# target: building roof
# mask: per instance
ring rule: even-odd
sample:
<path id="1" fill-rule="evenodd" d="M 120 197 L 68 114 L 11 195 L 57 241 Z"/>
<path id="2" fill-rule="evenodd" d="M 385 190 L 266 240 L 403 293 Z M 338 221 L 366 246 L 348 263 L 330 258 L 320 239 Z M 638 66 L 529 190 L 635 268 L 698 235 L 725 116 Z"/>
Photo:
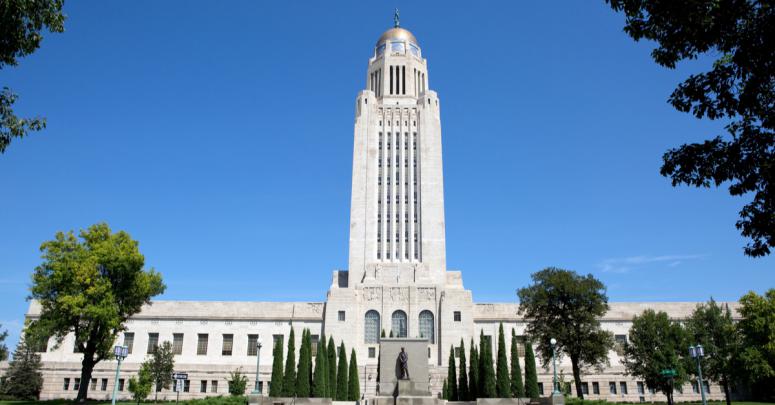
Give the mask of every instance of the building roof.
<path id="1" fill-rule="evenodd" d="M 399 27 L 395 27 L 388 30 L 383 33 L 378 40 L 376 45 L 378 46 L 383 43 L 387 42 L 391 40 L 405 40 L 419 46 L 419 43 L 411 32 L 403 28 Z"/>

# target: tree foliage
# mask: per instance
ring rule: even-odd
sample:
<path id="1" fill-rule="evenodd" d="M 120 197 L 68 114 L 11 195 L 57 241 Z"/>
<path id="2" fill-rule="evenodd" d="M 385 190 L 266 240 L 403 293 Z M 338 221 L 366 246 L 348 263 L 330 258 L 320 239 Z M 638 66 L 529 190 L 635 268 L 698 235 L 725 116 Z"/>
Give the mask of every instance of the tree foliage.
<path id="1" fill-rule="evenodd" d="M 497 398 L 497 390 L 495 378 L 494 363 L 492 353 L 492 343 L 490 338 L 484 336 L 483 331 L 480 331 L 480 338 L 479 361 L 479 376 L 478 398 Z"/>
<path id="2" fill-rule="evenodd" d="M 37 400 L 42 389 L 43 381 L 42 375 L 40 371 L 41 367 L 40 355 L 35 352 L 34 345 L 31 344 L 25 336 L 18 343 L 5 375 L 5 380 L 2 386 L 2 390 L 3 394 L 8 395 L 17 399 L 30 401 Z"/>
<path id="3" fill-rule="evenodd" d="M 137 375 L 129 379 L 128 386 L 128 390 L 132 395 L 133 399 L 139 404 L 141 401 L 145 400 L 150 393 L 153 385 L 153 377 L 147 366 L 144 363 L 140 368 Z"/>
<path id="4" fill-rule="evenodd" d="M 302 341 L 300 349 L 299 359 L 296 377 L 296 395 L 301 398 L 306 398 L 311 396 L 311 353 L 311 338 L 309 329 L 304 329 L 302 333 Z"/>
<path id="5" fill-rule="evenodd" d="M 43 38 L 42 33 L 45 29 L 50 32 L 63 32 L 65 16 L 62 12 L 63 0 L 5 0 L 0 3 L 0 69 L 6 66 L 18 66 L 18 59 L 32 53 L 38 49 Z M 44 128 L 46 124 L 45 119 L 39 118 L 21 118 L 16 116 L 12 108 L 18 96 L 7 87 L 3 87 L 0 93 L 0 153 L 3 153 L 13 139 L 25 136 L 30 131 L 37 131 Z"/>
<path id="6" fill-rule="evenodd" d="M 328 392 L 327 390 L 328 368 L 326 364 L 327 356 L 326 340 L 325 335 L 322 334 L 316 355 L 312 391 L 312 396 L 318 398 L 323 398 L 327 396 Z"/>
<path id="7" fill-rule="evenodd" d="M 459 400 L 457 384 L 456 367 L 454 353 L 454 347 L 450 345 L 450 349 L 448 361 L 448 366 L 447 385 L 448 395 L 447 399 L 450 401 L 457 401 Z"/>
<path id="8" fill-rule="evenodd" d="M 337 349 L 332 336 L 329 336 L 329 340 L 327 346 L 327 358 L 325 363 L 328 368 L 328 376 L 326 380 L 326 384 L 327 392 L 326 396 L 334 400 L 336 399 L 337 383 L 337 372 L 336 351 Z"/>
<path id="9" fill-rule="evenodd" d="M 4 361 L 7 360 L 8 356 L 8 349 L 5 343 L 6 338 L 7 339 L 8 335 L 8 331 L 2 329 L 2 324 L 0 324 L 0 361 Z"/>
<path id="10" fill-rule="evenodd" d="M 674 384 L 682 384 L 686 379 L 686 371 L 683 356 L 689 345 L 687 341 L 685 331 L 681 325 L 671 320 L 665 312 L 657 312 L 650 309 L 644 311 L 641 315 L 635 316 L 629 334 L 629 340 L 625 345 L 623 362 L 627 374 L 643 380 L 647 387 L 661 392 L 665 394 L 669 403 L 672 403 L 673 384 L 660 373 L 664 370 L 675 370 Z"/>
<path id="11" fill-rule="evenodd" d="M 230 395 L 235 396 L 240 396 L 245 395 L 248 379 L 246 375 L 242 373 L 241 368 L 238 369 L 230 372 L 227 381 L 228 388 Z"/>
<path id="12" fill-rule="evenodd" d="M 556 338 L 556 349 L 558 356 L 566 355 L 570 357 L 577 397 L 584 399 L 581 387 L 581 374 L 583 369 L 591 367 L 600 369 L 604 365 L 608 364 L 608 353 L 614 346 L 613 334 L 602 329 L 599 320 L 608 310 L 608 301 L 605 285 L 590 274 L 582 276 L 573 271 L 550 267 L 532 275 L 533 284 L 518 291 L 520 301 L 519 312 L 528 320 L 527 333 L 537 340 L 539 352 L 543 365 L 551 363 L 553 350 L 550 340 Z"/>
<path id="13" fill-rule="evenodd" d="M 288 341 L 288 345 L 285 368 L 283 379 L 284 382 L 283 387 L 283 397 L 294 397 L 297 395 L 296 388 L 297 390 L 295 345 L 295 336 L 293 327 L 291 327 Z"/>
<path id="14" fill-rule="evenodd" d="M 459 349 L 460 353 L 459 361 L 458 378 L 458 382 L 457 386 L 458 392 L 458 397 L 460 401 L 470 401 L 469 384 L 467 374 L 467 361 L 465 352 L 465 348 L 463 339 L 461 338 Z"/>
<path id="15" fill-rule="evenodd" d="M 740 355 L 743 367 L 743 376 L 752 386 L 754 393 L 758 398 L 770 400 L 775 398 L 775 289 L 770 289 L 762 295 L 751 292 L 741 297 L 739 311 L 741 318 L 738 325 L 742 340 L 742 348 Z"/>
<path id="16" fill-rule="evenodd" d="M 151 355 L 144 363 L 151 375 L 156 388 L 155 392 L 157 397 L 160 389 L 168 389 L 173 382 L 172 375 L 174 371 L 174 355 L 172 351 L 172 345 L 168 340 L 160 344 L 153 347 Z"/>
<path id="17" fill-rule="evenodd" d="M 469 387 L 468 394 L 471 401 L 475 401 L 478 396 L 479 378 L 479 356 L 476 347 L 472 338 L 470 342 L 470 352 L 469 381 Z"/>
<path id="18" fill-rule="evenodd" d="M 357 365 L 356 353 L 354 349 L 351 350 L 349 367 L 348 384 L 348 392 L 347 401 L 358 401 L 360 398 L 360 389 L 358 372 Z"/>
<path id="19" fill-rule="evenodd" d="M 525 392 L 518 352 L 518 343 L 515 331 L 512 327 L 511 336 L 510 354 L 511 368 L 510 382 L 511 396 L 514 398 L 521 398 L 525 397 Z"/>
<path id="20" fill-rule="evenodd" d="M 274 342 L 273 349 L 273 362 L 271 380 L 269 395 L 271 397 L 281 397 L 284 392 L 283 385 L 284 381 L 283 376 L 283 339 L 279 339 Z"/>
<path id="21" fill-rule="evenodd" d="M 336 386 L 337 386 L 336 395 L 336 401 L 348 401 L 348 390 L 349 386 L 348 381 L 348 367 L 346 351 L 343 341 L 341 342 L 338 351 L 338 362 Z"/>
<path id="22" fill-rule="evenodd" d="M 498 343 L 498 347 L 496 365 L 496 391 L 498 398 L 511 398 L 511 386 L 506 351 L 505 336 L 502 322 L 499 326 Z"/>
<path id="23" fill-rule="evenodd" d="M 533 343 L 529 341 L 525 341 L 525 355 L 524 359 L 525 367 L 525 391 L 526 397 L 533 399 L 539 398 L 539 392 L 537 372 L 536 365 L 536 361 L 533 348 Z"/>
<path id="24" fill-rule="evenodd" d="M 127 319 L 140 311 L 143 304 L 150 304 L 151 298 L 163 292 L 165 288 L 160 274 L 152 270 L 143 271 L 144 259 L 138 248 L 138 242 L 134 240 L 124 230 L 113 233 L 107 224 L 101 223 L 80 231 L 78 238 L 72 231 L 66 233 L 58 232 L 53 240 L 41 244 L 43 262 L 34 270 L 31 297 L 41 304 L 41 317 L 31 323 L 29 329 L 30 333 L 37 336 L 55 336 L 59 345 L 69 333 L 74 333 L 77 349 L 83 353 L 81 381 L 90 381 L 93 368 L 99 361 L 111 357 L 112 347 L 119 332 L 125 329 L 124 325 Z M 86 400 L 89 384 L 80 384 L 77 400 Z"/>
<path id="25" fill-rule="evenodd" d="M 675 2 L 652 0 L 606 0 L 614 10 L 623 12 L 626 19 L 625 32 L 635 40 L 646 39 L 658 44 L 651 54 L 657 64 L 672 69 L 681 61 L 708 56 L 716 59 L 709 71 L 692 75 L 677 86 L 669 98 L 669 103 L 679 111 L 690 113 L 698 118 L 725 120 L 727 134 L 699 143 L 685 144 L 664 153 L 661 174 L 671 178 L 673 186 L 683 184 L 699 187 L 719 186 L 728 182 L 730 195 L 737 196 L 752 194 L 752 201 L 743 207 L 736 225 L 743 236 L 751 239 L 744 249 L 745 254 L 754 257 L 768 255 L 775 244 L 775 60 L 775 39 L 771 31 L 775 21 L 775 8 L 770 3 L 751 0 L 729 1 L 704 0 Z"/>
<path id="26" fill-rule="evenodd" d="M 690 342 L 702 344 L 706 355 L 702 362 L 704 378 L 719 382 L 724 390 L 727 405 L 731 405 L 731 387 L 733 377 L 738 373 L 738 353 L 741 349 L 740 336 L 733 321 L 731 312 L 728 306 L 720 306 L 712 299 L 706 304 L 701 304 L 693 311 L 692 315 L 685 324 Z M 694 368 L 690 369 L 693 373 Z"/>

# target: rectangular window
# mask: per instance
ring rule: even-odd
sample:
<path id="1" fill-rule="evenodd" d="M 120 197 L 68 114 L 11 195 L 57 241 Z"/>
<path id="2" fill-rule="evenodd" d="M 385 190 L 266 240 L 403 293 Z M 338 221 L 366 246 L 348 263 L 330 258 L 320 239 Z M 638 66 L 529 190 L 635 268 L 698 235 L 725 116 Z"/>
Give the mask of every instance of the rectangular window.
<path id="1" fill-rule="evenodd" d="M 212 380 L 210 385 L 211 387 L 211 393 L 217 393 L 218 391 L 218 381 L 216 380 Z"/>
<path id="2" fill-rule="evenodd" d="M 620 390 L 622 395 L 627 395 L 628 393 L 627 382 L 622 381 L 621 383 L 620 381 Z"/>
<path id="3" fill-rule="evenodd" d="M 184 383 L 184 392 L 189 392 L 190 388 L 190 380 L 185 380 Z"/>
<path id="4" fill-rule="evenodd" d="M 518 335 L 517 337 L 516 335 L 517 343 L 517 348 L 518 356 L 522 358 L 524 358 L 525 354 L 525 344 L 526 340 L 524 335 Z"/>
<path id="5" fill-rule="evenodd" d="M 247 355 L 250 356 L 256 356 L 257 354 L 257 349 L 258 335 L 256 334 L 249 334 L 248 336 L 248 340 Z"/>
<path id="6" fill-rule="evenodd" d="M 94 391 L 97 389 L 97 380 L 96 378 L 92 378 L 90 382 L 89 390 Z"/>
<path id="7" fill-rule="evenodd" d="M 70 378 L 64 378 L 63 390 L 66 391 L 69 389 L 70 382 Z"/>
<path id="8" fill-rule="evenodd" d="M 544 395 L 544 388 L 543 383 L 539 382 L 538 385 L 539 395 Z"/>
<path id="9" fill-rule="evenodd" d="M 609 388 L 610 394 L 614 395 L 618 393 L 617 392 L 616 382 L 609 382 Z"/>
<path id="10" fill-rule="evenodd" d="M 593 390 L 593 394 L 598 395 L 600 394 L 600 387 L 598 382 L 593 382 L 592 385 Z"/>
<path id="11" fill-rule="evenodd" d="M 154 350 L 158 344 L 159 337 L 159 333 L 149 333 L 148 336 L 147 354 L 151 354 Z"/>
<path id="12" fill-rule="evenodd" d="M 207 353 L 208 339 L 208 334 L 198 334 L 197 351 L 197 355 L 206 355 Z"/>
<path id="13" fill-rule="evenodd" d="M 125 381 L 122 377 L 118 382 L 118 391 L 124 391 L 124 387 Z"/>
<path id="14" fill-rule="evenodd" d="M 319 335 L 311 335 L 311 356 L 314 358 L 317 354 L 318 347 L 319 341 Z"/>
<path id="15" fill-rule="evenodd" d="M 178 355 L 182 354 L 183 343 L 184 335 L 183 333 L 174 333 L 173 336 L 173 343 L 172 350 L 173 354 Z"/>
<path id="16" fill-rule="evenodd" d="M 581 389 L 583 394 L 588 395 L 589 393 L 589 386 L 587 382 L 582 382 L 581 385 Z"/>
<path id="17" fill-rule="evenodd" d="M 106 391 L 107 389 L 108 379 L 106 378 L 102 378 L 101 381 L 101 386 L 100 390 L 102 391 Z"/>
<path id="18" fill-rule="evenodd" d="M 276 334 L 274 335 L 273 336 L 273 348 L 276 347 L 277 344 L 283 344 L 284 339 L 284 335 L 282 334 Z"/>
<path id="19" fill-rule="evenodd" d="M 341 321 L 345 321 L 345 311 L 338 311 L 338 321 L 343 322 Z"/>
<path id="20" fill-rule="evenodd" d="M 376 348 L 372 347 L 369 347 L 368 350 L 368 357 L 371 358 L 375 358 L 376 356 Z"/>
<path id="21" fill-rule="evenodd" d="M 233 343 L 233 334 L 223 334 L 222 355 L 225 356 L 230 356 L 232 355 Z"/>
<path id="22" fill-rule="evenodd" d="M 639 382 L 635 383 L 637 384 L 637 393 L 640 394 L 645 394 L 645 390 L 644 383 L 639 381 Z"/>
<path id="23" fill-rule="evenodd" d="M 263 393 L 263 387 L 264 383 L 263 381 L 259 381 L 258 384 L 258 391 L 259 393 Z"/>
<path id="24" fill-rule="evenodd" d="M 460 356 L 460 347 L 455 347 L 454 350 L 454 356 L 455 358 L 459 358 Z"/>
<path id="25" fill-rule="evenodd" d="M 200 383 L 200 392 L 202 393 L 206 393 L 207 391 L 207 380 L 201 380 Z"/>
<path id="26" fill-rule="evenodd" d="M 461 312 L 459 311 L 454 311 L 453 313 L 454 321 L 457 322 L 461 322 Z"/>
<path id="27" fill-rule="evenodd" d="M 614 335 L 615 339 L 615 345 L 614 349 L 616 353 L 620 356 L 624 356 L 624 348 L 627 342 L 627 335 Z"/>
<path id="28" fill-rule="evenodd" d="M 124 341 L 123 345 L 127 347 L 127 353 L 130 354 L 132 353 L 134 338 L 134 333 L 132 332 L 125 332 L 124 335 Z"/>
<path id="29" fill-rule="evenodd" d="M 708 381 L 703 381 L 703 386 L 705 390 L 706 393 L 710 393 L 710 389 Z"/>
<path id="30" fill-rule="evenodd" d="M 73 390 L 78 391 L 80 387 L 80 378 L 74 378 Z"/>
<path id="31" fill-rule="evenodd" d="M 699 390 L 697 381 L 693 381 L 691 382 L 692 386 L 692 392 L 695 393 L 699 393 Z"/>

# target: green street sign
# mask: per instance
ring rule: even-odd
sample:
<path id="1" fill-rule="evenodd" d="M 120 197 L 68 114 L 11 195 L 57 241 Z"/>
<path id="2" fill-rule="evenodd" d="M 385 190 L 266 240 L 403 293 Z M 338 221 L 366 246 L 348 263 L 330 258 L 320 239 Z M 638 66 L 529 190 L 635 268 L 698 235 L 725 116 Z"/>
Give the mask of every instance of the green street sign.
<path id="1" fill-rule="evenodd" d="M 660 371 L 660 374 L 664 377 L 673 377 L 677 376 L 677 374 L 676 370 L 672 369 L 664 369 Z"/>

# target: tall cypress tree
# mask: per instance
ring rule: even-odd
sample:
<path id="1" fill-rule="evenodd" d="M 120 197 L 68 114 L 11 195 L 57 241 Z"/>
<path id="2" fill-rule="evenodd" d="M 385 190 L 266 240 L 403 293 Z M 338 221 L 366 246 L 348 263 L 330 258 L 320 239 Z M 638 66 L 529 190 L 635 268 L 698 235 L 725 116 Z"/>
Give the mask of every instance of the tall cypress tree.
<path id="1" fill-rule="evenodd" d="M 479 384 L 480 388 L 478 395 L 479 398 L 496 398 L 497 396 L 495 376 L 493 356 L 492 355 L 492 343 L 490 338 L 485 338 L 482 330 L 481 337 L 479 358 L 480 366 Z"/>
<path id="2" fill-rule="evenodd" d="M 449 400 L 449 390 L 447 377 L 446 379 L 445 377 L 442 389 L 442 399 Z"/>
<path id="3" fill-rule="evenodd" d="M 532 346 L 532 342 L 526 341 L 525 344 L 525 391 L 527 397 L 532 399 L 539 398 L 539 393 L 538 386 L 536 365 L 534 352 Z"/>
<path id="4" fill-rule="evenodd" d="M 448 374 L 447 378 L 448 390 L 448 401 L 457 401 L 458 399 L 457 381 L 456 372 L 456 367 L 454 353 L 454 346 L 450 346 L 450 350 L 448 364 Z"/>
<path id="5" fill-rule="evenodd" d="M 348 386 L 348 401 L 358 401 L 360 398 L 360 389 L 359 382 L 360 380 L 358 374 L 356 355 L 354 348 L 351 351 L 349 367 Z"/>
<path id="6" fill-rule="evenodd" d="M 280 397 L 284 394 L 283 385 L 283 340 L 279 339 L 274 343 L 273 354 L 273 363 L 271 381 L 269 396 L 272 397 Z"/>
<path id="7" fill-rule="evenodd" d="M 283 387 L 283 397 L 294 397 L 297 395 L 296 388 L 296 369 L 295 346 L 295 334 L 292 326 L 289 335 L 288 345 L 285 368 L 283 379 L 284 382 Z"/>
<path id="8" fill-rule="evenodd" d="M 469 377 L 469 394 L 470 400 L 475 401 L 478 395 L 478 387 L 479 377 L 478 379 L 479 371 L 479 358 L 477 350 L 475 345 L 473 339 L 471 339 L 470 346 L 470 356 Z"/>
<path id="9" fill-rule="evenodd" d="M 460 355 L 458 375 L 458 399 L 461 401 L 470 401 L 469 389 L 469 385 L 467 375 L 467 366 L 465 350 L 464 342 L 461 337 L 460 348 Z"/>
<path id="10" fill-rule="evenodd" d="M 525 393 L 518 353 L 518 343 L 515 331 L 512 327 L 510 352 L 511 360 L 511 393 L 513 398 L 524 398 Z"/>
<path id="11" fill-rule="evenodd" d="M 302 338 L 300 350 L 299 359 L 296 377 L 296 396 L 302 398 L 310 397 L 311 346 L 310 333 L 308 329 L 305 328 L 302 333 Z"/>
<path id="12" fill-rule="evenodd" d="M 328 394 L 327 382 L 328 376 L 327 357 L 326 342 L 325 335 L 323 334 L 318 347 L 316 355 L 312 391 L 313 397 L 320 398 L 325 398 Z"/>
<path id="13" fill-rule="evenodd" d="M 511 398 L 511 388 L 507 357 L 506 352 L 505 336 L 502 322 L 499 327 L 497 358 L 496 377 L 496 393 L 499 398 Z"/>
<path id="14" fill-rule="evenodd" d="M 338 401 L 348 401 L 348 366 L 345 347 L 343 342 L 341 342 L 338 352 L 337 384 L 336 399 Z"/>
<path id="15" fill-rule="evenodd" d="M 327 397 L 331 398 L 332 400 L 336 400 L 337 379 L 336 347 L 332 336 L 330 336 L 327 345 L 327 357 L 326 364 L 328 368 L 327 389 Z"/>

